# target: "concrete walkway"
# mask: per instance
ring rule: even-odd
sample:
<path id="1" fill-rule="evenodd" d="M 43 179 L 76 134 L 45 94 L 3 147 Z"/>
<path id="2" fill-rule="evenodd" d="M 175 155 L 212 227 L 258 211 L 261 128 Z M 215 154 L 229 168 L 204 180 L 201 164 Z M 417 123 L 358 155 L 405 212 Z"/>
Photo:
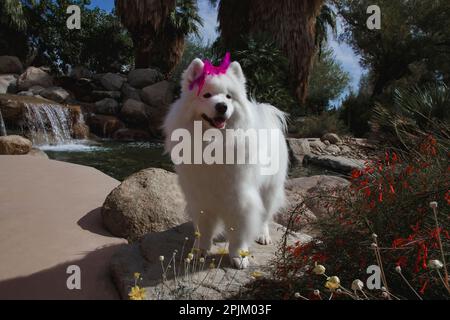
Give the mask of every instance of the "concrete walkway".
<path id="1" fill-rule="evenodd" d="M 99 210 L 110 191 L 118 185 L 118 181 L 92 168 L 29 156 L 0 156 L 0 299 L 118 299 L 118 294 L 110 279 L 108 267 L 111 256 L 127 241 L 112 236 L 103 228 Z M 78 265 L 81 269 L 81 290 L 68 290 L 66 282 L 69 276 L 66 272 L 69 265 Z"/>

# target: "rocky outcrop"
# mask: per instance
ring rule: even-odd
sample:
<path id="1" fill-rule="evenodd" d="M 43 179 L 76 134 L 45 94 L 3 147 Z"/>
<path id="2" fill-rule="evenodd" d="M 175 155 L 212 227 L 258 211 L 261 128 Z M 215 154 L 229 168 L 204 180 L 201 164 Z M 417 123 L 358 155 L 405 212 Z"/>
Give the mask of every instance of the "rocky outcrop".
<path id="1" fill-rule="evenodd" d="M 121 75 L 112 73 L 107 73 L 102 76 L 101 75 L 100 81 L 103 87 L 107 89 L 109 91 L 120 91 L 123 85 L 126 81 L 125 77 Z"/>
<path id="2" fill-rule="evenodd" d="M 53 86 L 53 78 L 46 72 L 39 68 L 29 67 L 24 73 L 19 76 L 18 81 L 18 90 L 25 91 L 32 87 L 37 85 L 46 88 Z"/>
<path id="3" fill-rule="evenodd" d="M 133 69 L 128 75 L 128 81 L 131 86 L 135 88 L 141 89 L 148 86 L 152 85 L 161 80 L 163 77 L 159 72 L 153 69 Z"/>
<path id="4" fill-rule="evenodd" d="M 23 71 L 23 66 L 19 59 L 17 57 L 11 56 L 0 56 L 0 74 L 21 74 Z"/>
<path id="5" fill-rule="evenodd" d="M 35 87 L 33 87 L 35 91 L 33 92 L 31 87 L 30 89 L 33 93 L 34 94 L 38 94 L 43 97 L 56 102 L 59 103 L 64 103 L 70 96 L 69 92 L 68 92 L 64 89 L 60 87 L 52 87 L 45 89 L 37 91 L 36 85 Z"/>
<path id="6" fill-rule="evenodd" d="M 359 170 L 364 168 L 365 162 L 364 160 L 354 159 L 347 158 L 342 156 L 334 156 L 326 155 L 322 156 L 312 155 L 306 155 L 304 158 L 304 164 L 306 165 L 311 164 L 322 167 L 327 168 L 336 172 L 347 174 L 351 173 L 354 169 Z"/>
<path id="7" fill-rule="evenodd" d="M 23 155 L 27 154 L 31 151 L 32 145 L 31 141 L 23 137 L 15 135 L 8 136 L 0 136 L 0 155 Z"/>
<path id="8" fill-rule="evenodd" d="M 189 264 L 188 277 L 184 277 L 184 262 L 178 263 L 187 257 L 188 248 L 194 248 L 194 229 L 191 223 L 186 223 L 162 232 L 148 234 L 138 243 L 125 247 L 114 256 L 110 265 L 112 277 L 123 299 L 128 299 L 128 293 L 135 282 L 134 273 L 139 272 L 142 279 L 138 284 L 146 290 L 146 299 L 157 300 L 172 300 L 181 299 L 198 300 L 205 299 L 209 300 L 226 299 L 237 294 L 241 288 L 247 284 L 255 277 L 270 274 L 269 263 L 274 257 L 285 234 L 285 228 L 275 223 L 270 225 L 270 232 L 274 245 L 262 246 L 255 242 L 250 245 L 250 268 L 243 270 L 237 270 L 231 267 L 228 256 L 217 254 L 228 246 L 222 239 L 214 243 L 209 256 L 201 264 L 197 258 Z M 164 283 L 164 288 L 162 292 L 162 274 L 160 257 L 165 257 L 163 264 L 165 269 L 175 251 L 177 251 L 175 268 L 178 275 L 175 279 L 173 269 L 168 269 Z M 286 237 L 289 245 L 295 242 L 304 243 L 311 241 L 311 237 L 305 234 L 297 233 L 292 233 Z M 183 257 L 180 256 L 184 250 Z M 189 240 L 185 240 L 186 236 Z"/>
<path id="9" fill-rule="evenodd" d="M 17 88 L 17 80 L 18 76 L 13 74 L 3 74 L 5 75 L 0 75 L 0 94 L 12 93 L 16 92 Z"/>
<path id="10" fill-rule="evenodd" d="M 125 122 L 133 124 L 139 126 L 145 126 L 148 124 L 148 120 L 149 106 L 148 106 L 142 102 L 133 99 L 129 99 L 125 101 L 125 102 L 121 110 L 120 115 Z"/>
<path id="11" fill-rule="evenodd" d="M 174 174 L 161 169 L 148 169 L 137 173 L 129 177 L 108 196 L 102 208 L 102 216 L 104 224 L 111 233 L 117 236 L 126 238 L 130 240 L 136 240 L 142 237 L 149 232 L 158 232 L 163 231 L 187 221 L 184 213 L 185 205 L 183 196 L 177 182 L 177 176 Z"/>
<path id="12" fill-rule="evenodd" d="M 107 115 L 114 115 L 118 114 L 120 108 L 118 103 L 116 100 L 109 98 L 105 98 L 95 103 L 95 112 L 96 114 Z"/>
<path id="13" fill-rule="evenodd" d="M 341 139 L 337 134 L 331 133 L 327 133 L 320 139 L 324 142 L 327 141 L 331 143 L 332 144 L 338 145 L 342 144 L 342 140 Z"/>
<path id="14" fill-rule="evenodd" d="M 172 103 L 174 99 L 173 88 L 173 84 L 167 81 L 162 81 L 150 86 L 144 88 L 141 93 L 141 97 L 144 102 L 149 105 L 157 108 L 164 109 L 168 107 Z"/>
<path id="15" fill-rule="evenodd" d="M 288 138 L 287 141 L 290 157 L 291 163 L 297 164 L 301 164 L 303 161 L 303 157 L 308 154 L 311 154 L 311 148 L 308 139 L 302 139 Z"/>

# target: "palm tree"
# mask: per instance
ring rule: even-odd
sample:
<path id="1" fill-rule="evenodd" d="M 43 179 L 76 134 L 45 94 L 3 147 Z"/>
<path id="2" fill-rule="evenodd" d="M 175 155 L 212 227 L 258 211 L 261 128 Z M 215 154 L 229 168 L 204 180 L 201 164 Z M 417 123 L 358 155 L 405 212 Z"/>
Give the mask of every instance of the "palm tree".
<path id="1" fill-rule="evenodd" d="M 168 77 L 181 60 L 185 46 L 185 38 L 191 34 L 199 37 L 199 26 L 203 26 L 203 22 L 198 13 L 197 0 L 176 0 L 176 8 L 170 13 L 162 31 L 157 36 L 155 40 L 156 45 L 154 45 L 150 53 L 151 64 L 158 67 L 162 73 Z"/>
<path id="2" fill-rule="evenodd" d="M 221 0 L 219 7 L 219 24 L 223 45 L 231 47 L 241 35 L 245 35 L 261 33 L 272 35 L 289 60 L 290 67 L 296 80 L 296 94 L 300 102 L 305 102 L 309 77 L 317 48 L 316 29 L 317 18 L 321 11 L 324 0 Z M 211 0 L 212 4 L 216 4 L 218 0 Z"/>
<path id="3" fill-rule="evenodd" d="M 155 44 L 155 40 L 160 32 L 165 28 L 165 24 L 169 15 L 175 8 L 175 4 L 176 0 L 115 0 L 116 11 L 123 24 L 131 34 L 135 50 L 135 68 L 144 68 L 150 66 L 150 52 Z"/>
<path id="4" fill-rule="evenodd" d="M 15 30 L 19 31 L 23 31 L 26 27 L 26 20 L 24 14 L 22 2 L 18 0 L 4 0 L 0 2 L 0 25 L 8 26 Z M 31 2 L 34 3 L 34 1 Z"/>

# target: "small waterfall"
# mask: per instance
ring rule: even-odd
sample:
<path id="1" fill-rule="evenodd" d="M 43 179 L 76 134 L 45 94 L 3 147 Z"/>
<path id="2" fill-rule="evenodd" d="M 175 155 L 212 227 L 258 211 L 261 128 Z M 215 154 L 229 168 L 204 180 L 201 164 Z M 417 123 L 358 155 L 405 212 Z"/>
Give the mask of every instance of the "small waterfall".
<path id="1" fill-rule="evenodd" d="M 0 109 L 0 136 L 5 136 L 7 135 L 6 128 L 3 118 L 1 111 Z"/>
<path id="2" fill-rule="evenodd" d="M 53 145 L 68 144 L 72 142 L 72 138 L 71 134 L 72 130 L 72 119 L 70 110 L 61 106 L 41 104 L 37 105 L 25 103 L 26 111 L 27 111 L 25 117 L 26 128 L 29 132 L 33 144 L 40 145 Z"/>

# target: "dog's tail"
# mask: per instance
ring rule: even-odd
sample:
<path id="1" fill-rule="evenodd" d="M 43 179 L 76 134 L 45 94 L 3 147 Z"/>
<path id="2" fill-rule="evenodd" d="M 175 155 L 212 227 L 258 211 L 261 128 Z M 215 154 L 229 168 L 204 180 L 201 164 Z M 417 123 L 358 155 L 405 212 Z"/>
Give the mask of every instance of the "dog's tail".
<path id="1" fill-rule="evenodd" d="M 264 117 L 266 121 L 264 123 L 268 124 L 272 128 L 280 129 L 285 135 L 288 130 L 288 114 L 269 104 L 259 104 L 255 103 L 258 105 L 258 112 L 260 116 Z"/>

